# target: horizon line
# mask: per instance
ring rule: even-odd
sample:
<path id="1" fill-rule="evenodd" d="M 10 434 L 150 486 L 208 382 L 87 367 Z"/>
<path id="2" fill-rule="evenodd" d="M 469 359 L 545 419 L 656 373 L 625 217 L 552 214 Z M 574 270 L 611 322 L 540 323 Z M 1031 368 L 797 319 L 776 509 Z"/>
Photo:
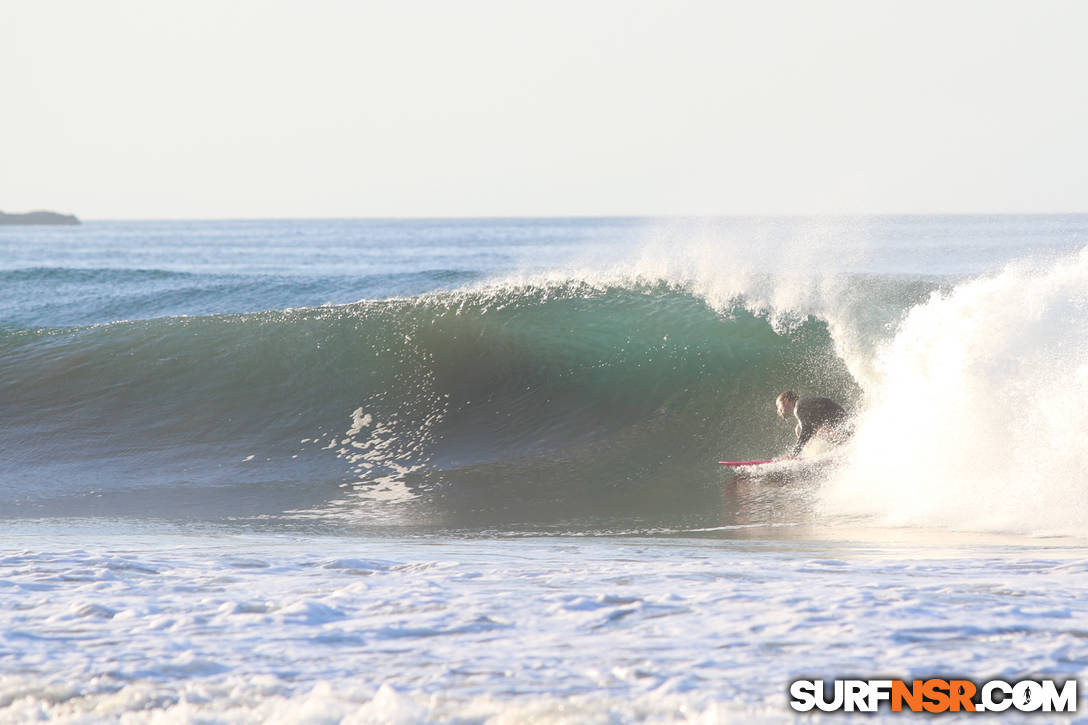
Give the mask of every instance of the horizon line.
<path id="1" fill-rule="evenodd" d="M 1088 211 L 964 211 L 960 212 L 792 212 L 632 214 L 566 214 L 424 215 L 402 216 L 389 215 L 271 216 L 203 216 L 181 217 L 150 216 L 118 217 L 109 216 L 97 217 L 83 217 L 73 213 L 81 221 L 109 222 L 132 221 L 373 221 L 442 221 L 551 219 L 556 220 L 599 219 L 689 220 L 702 219 L 830 218 L 846 219 L 851 218 L 972 217 L 1087 216 Z"/>

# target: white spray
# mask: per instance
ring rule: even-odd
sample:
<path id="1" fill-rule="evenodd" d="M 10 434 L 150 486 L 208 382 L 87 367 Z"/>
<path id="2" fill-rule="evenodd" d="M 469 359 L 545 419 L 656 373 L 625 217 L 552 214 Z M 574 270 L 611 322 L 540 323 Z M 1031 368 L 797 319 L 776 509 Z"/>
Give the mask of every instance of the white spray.
<path id="1" fill-rule="evenodd" d="M 848 465 L 823 490 L 824 513 L 873 515 L 885 523 L 1047 534 L 1082 534 L 1088 506 L 1088 251 L 1047 264 L 1016 263 L 999 274 L 970 281 L 911 310 L 892 341 L 879 352 L 874 364 L 879 376 L 867 391 L 870 406 L 860 419 Z"/>

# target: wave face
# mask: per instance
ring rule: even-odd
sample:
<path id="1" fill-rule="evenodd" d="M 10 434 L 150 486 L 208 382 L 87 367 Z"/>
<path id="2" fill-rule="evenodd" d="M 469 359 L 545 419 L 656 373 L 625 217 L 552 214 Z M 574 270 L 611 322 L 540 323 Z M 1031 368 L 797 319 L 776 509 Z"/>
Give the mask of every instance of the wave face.
<path id="1" fill-rule="evenodd" d="M 349 519 L 430 520 L 452 524 L 560 520 L 602 514 L 668 518 L 721 509 L 719 456 L 750 456 L 789 444 L 790 427 L 773 416 L 773 398 L 781 388 L 806 384 L 852 400 L 858 391 L 837 355 L 826 323 L 801 318 L 785 333 L 738 301 L 726 309 L 714 309 L 698 295 L 663 283 L 595 286 L 572 282 L 539 286 L 512 286 L 294 311 L 151 320 L 65 330 L 19 331 L 2 336 L 2 447 L 11 452 L 21 494 L 8 503 L 27 515 L 87 513 L 239 516 L 297 511 L 300 518 L 335 511 Z"/>

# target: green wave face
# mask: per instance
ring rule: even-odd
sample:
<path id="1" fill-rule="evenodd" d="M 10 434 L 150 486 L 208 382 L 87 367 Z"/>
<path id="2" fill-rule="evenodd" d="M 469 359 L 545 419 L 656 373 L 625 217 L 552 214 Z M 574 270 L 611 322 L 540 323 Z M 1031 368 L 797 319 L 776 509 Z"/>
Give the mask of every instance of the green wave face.
<path id="1" fill-rule="evenodd" d="M 200 516 L 282 514 L 286 510 L 382 517 L 398 510 L 398 520 L 473 523 L 561 520 L 606 512 L 646 518 L 698 515 L 720 504 L 718 458 L 755 458 L 781 454 L 792 438 L 792 428 L 774 416 L 773 397 L 784 388 L 823 393 L 851 403 L 860 392 L 836 352 L 824 322 L 801 317 L 784 333 L 738 299 L 726 309 L 713 309 L 697 295 L 665 284 L 592 287 L 582 283 L 445 293 L 332 307 L 241 315 L 164 319 L 67 330 L 17 331 L 0 336 L 0 412 L 8 423 L 0 433 L 0 445 L 14 453 L 11 469 L 19 482 L 17 507 L 21 514 L 72 513 L 79 491 L 96 488 L 98 511 Z"/>

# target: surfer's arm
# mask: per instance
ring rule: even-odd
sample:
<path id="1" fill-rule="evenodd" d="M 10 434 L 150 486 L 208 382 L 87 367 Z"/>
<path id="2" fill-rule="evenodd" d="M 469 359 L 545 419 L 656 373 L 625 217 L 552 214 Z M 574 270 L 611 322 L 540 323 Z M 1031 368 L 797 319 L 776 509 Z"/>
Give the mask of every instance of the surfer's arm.
<path id="1" fill-rule="evenodd" d="M 818 427 L 810 425 L 799 424 L 798 440 L 791 452 L 789 457 L 794 458 L 798 457 L 806 443 L 810 440 L 816 431 Z"/>

